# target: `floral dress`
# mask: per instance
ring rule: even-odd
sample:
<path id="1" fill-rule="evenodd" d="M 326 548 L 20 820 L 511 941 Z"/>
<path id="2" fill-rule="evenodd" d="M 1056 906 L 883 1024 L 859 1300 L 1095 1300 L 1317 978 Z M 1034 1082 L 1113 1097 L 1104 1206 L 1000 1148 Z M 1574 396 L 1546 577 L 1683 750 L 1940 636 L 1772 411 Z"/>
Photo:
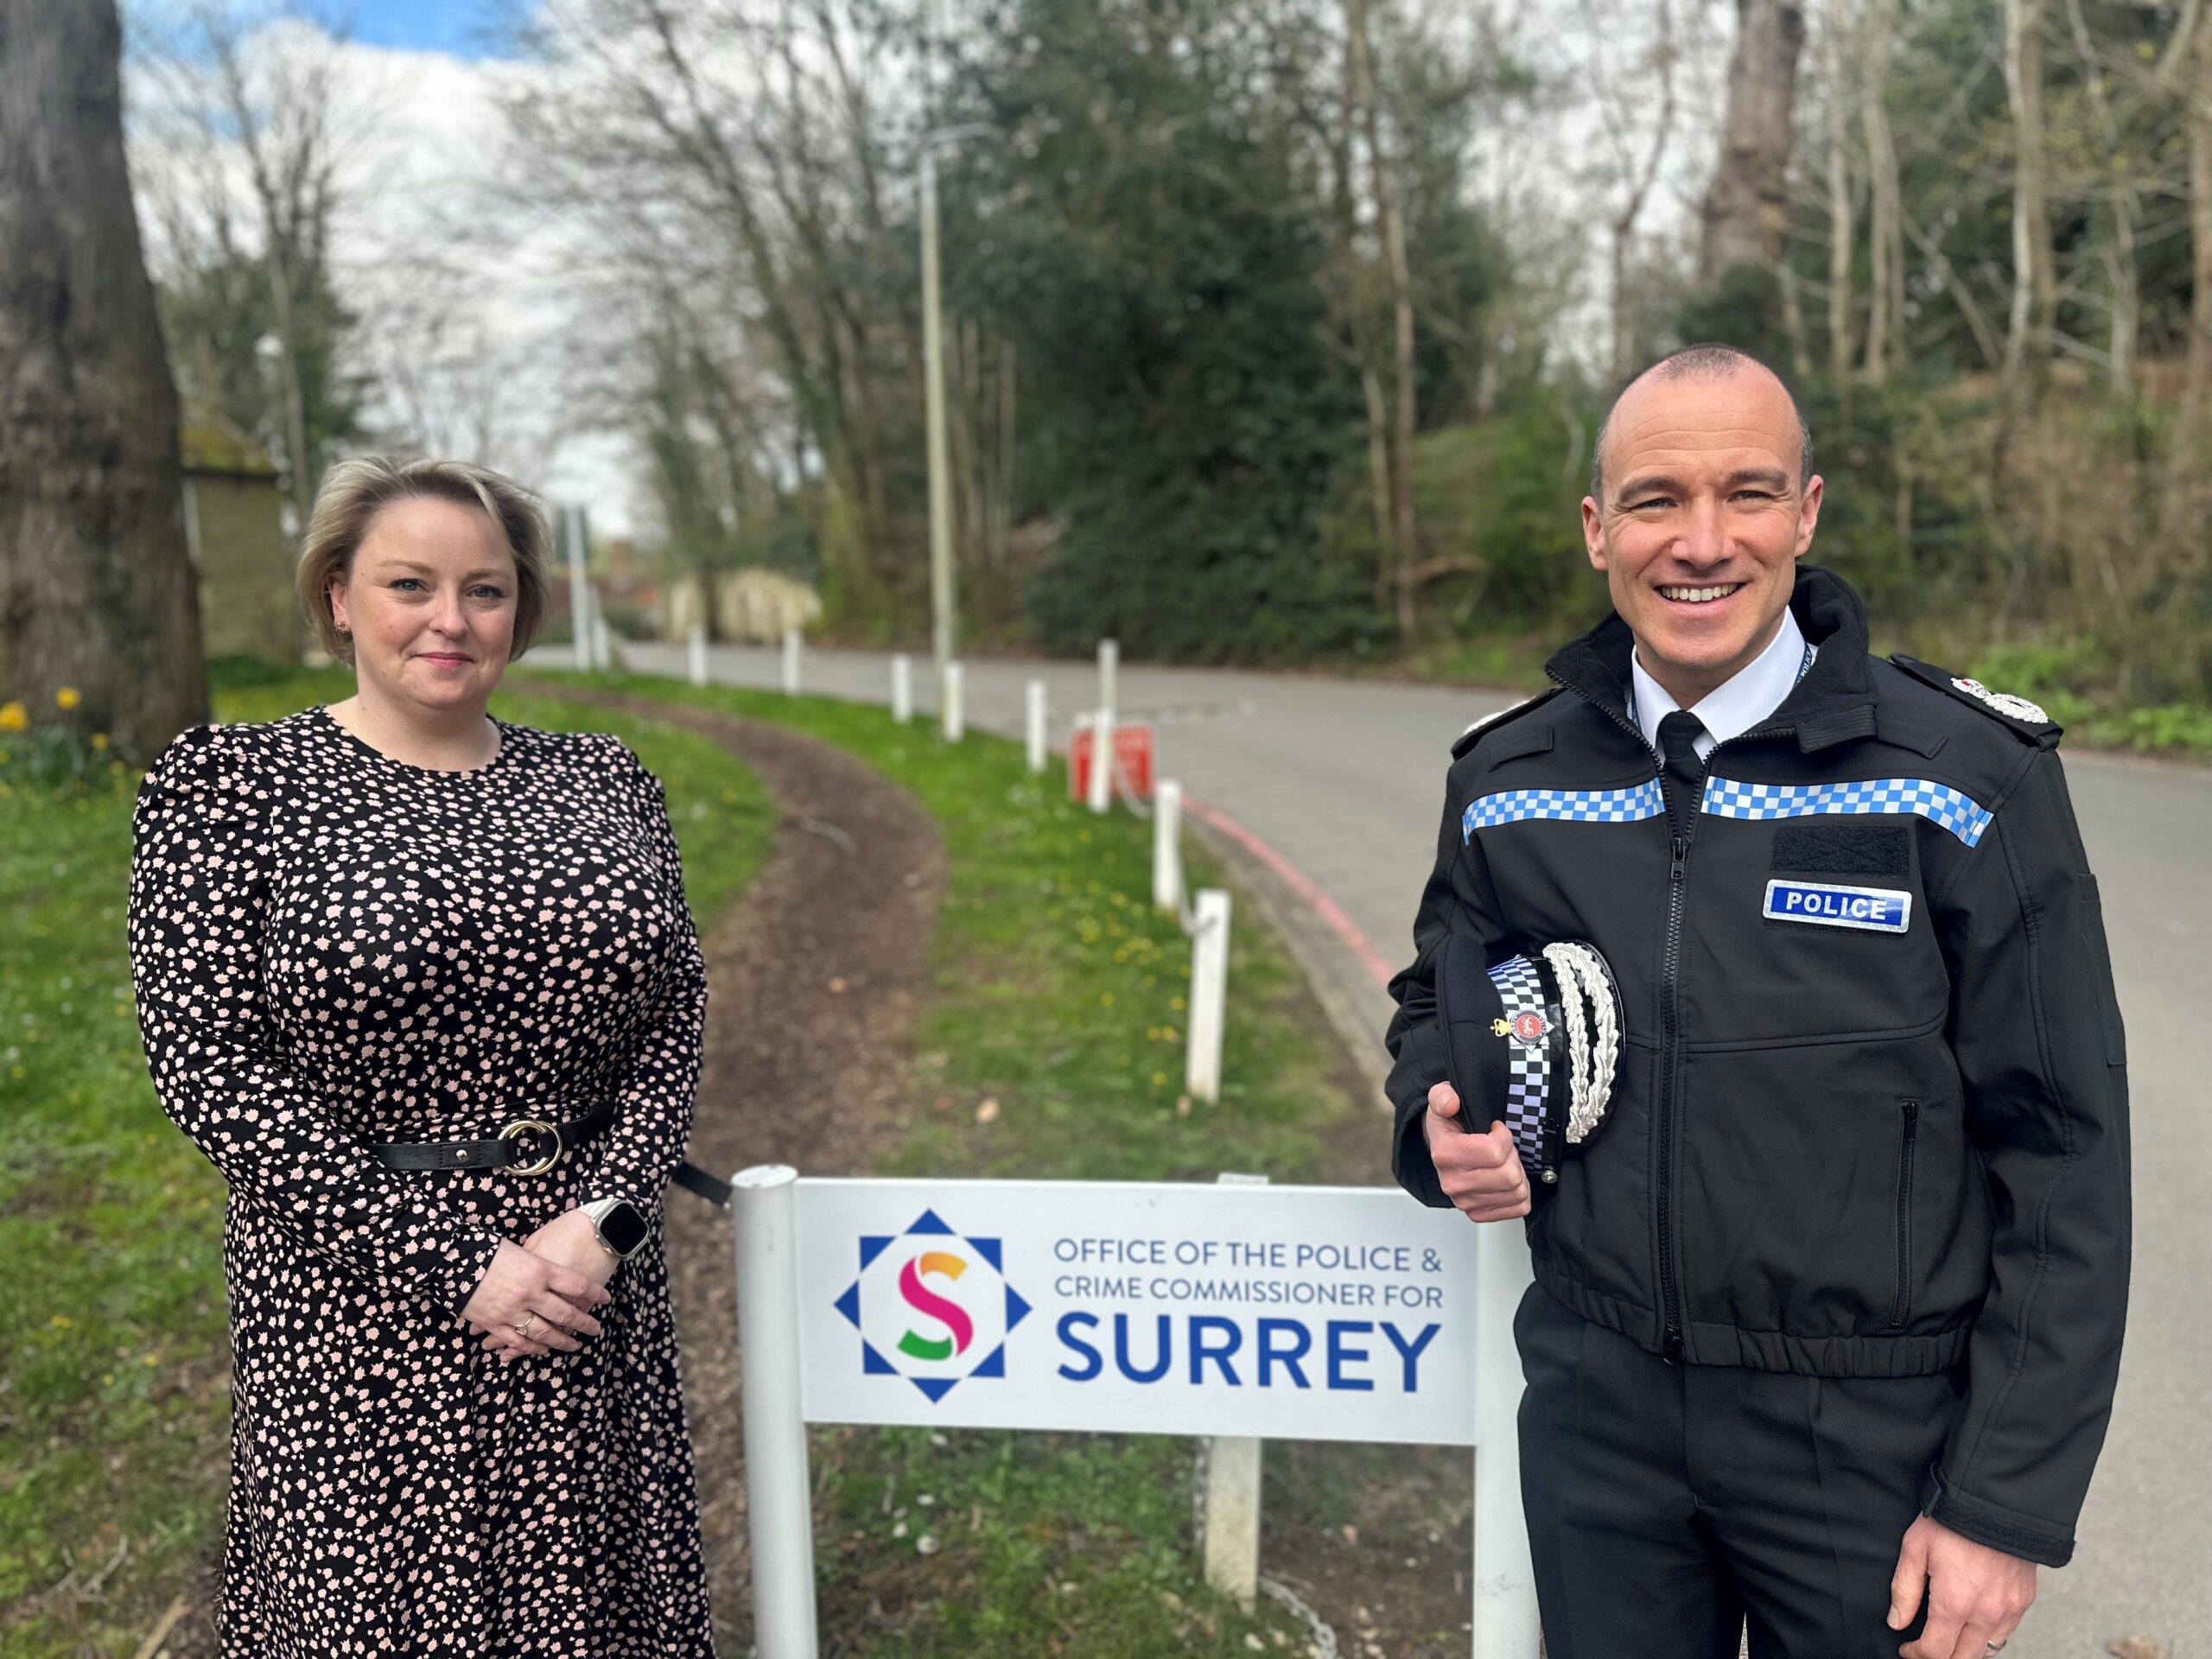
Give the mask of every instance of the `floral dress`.
<path id="1" fill-rule="evenodd" d="M 712 1656 L 709 1610 L 658 1203 L 686 1145 L 700 1061 L 706 982 L 660 785 L 619 739 L 498 725 L 502 747 L 481 768 L 436 772 L 385 757 L 318 707 L 268 723 L 196 728 L 178 736 L 145 776 L 137 800 L 127 924 L 139 1019 L 159 1103 L 229 1185 L 223 1242 L 233 1354 L 232 1465 L 219 1627 L 225 1656 Z M 654 1217 L 652 1236 L 610 1280 L 599 1337 L 503 1366 L 461 1315 L 496 1251 L 582 1201 L 625 1195 Z M 564 1122 L 613 1095 L 613 1123 L 540 1175 L 505 1170 L 395 1171 L 372 1157 L 365 1142 L 491 1139 L 518 1116 Z"/>

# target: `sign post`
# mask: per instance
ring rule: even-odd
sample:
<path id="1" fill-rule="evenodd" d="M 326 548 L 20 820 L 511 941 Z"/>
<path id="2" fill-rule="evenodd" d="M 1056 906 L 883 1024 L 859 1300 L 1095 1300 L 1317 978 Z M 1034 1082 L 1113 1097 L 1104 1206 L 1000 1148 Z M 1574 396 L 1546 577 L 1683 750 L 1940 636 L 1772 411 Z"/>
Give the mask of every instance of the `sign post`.
<path id="1" fill-rule="evenodd" d="M 817 1659 L 817 1611 L 813 1585 L 810 1487 L 797 1332 L 802 1325 L 796 1261 L 796 1171 L 783 1166 L 762 1166 L 743 1171 L 733 1179 L 744 1442 L 758 1652 L 762 1659 Z"/>
<path id="2" fill-rule="evenodd" d="M 804 1424 L 809 1421 L 1478 1446 L 1472 1651 L 1477 1659 L 1535 1659 L 1535 1606 L 1510 1452 L 1517 1390 L 1485 1385 L 1515 1370 L 1510 1320 L 1527 1267 L 1518 1228 L 1472 1228 L 1456 1211 L 1424 1208 L 1395 1189 L 1072 1182 L 801 1179 L 778 1166 L 734 1177 L 748 1508 L 759 1649 L 764 1659 L 816 1659 Z"/>

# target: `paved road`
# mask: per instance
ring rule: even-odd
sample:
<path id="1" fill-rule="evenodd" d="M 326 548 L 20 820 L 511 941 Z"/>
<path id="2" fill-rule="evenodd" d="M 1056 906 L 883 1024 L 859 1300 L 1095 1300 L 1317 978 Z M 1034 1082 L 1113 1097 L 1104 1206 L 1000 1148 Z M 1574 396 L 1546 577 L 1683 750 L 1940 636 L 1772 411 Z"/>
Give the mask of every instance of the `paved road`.
<path id="1" fill-rule="evenodd" d="M 2102 892 L 2131 1053 L 2136 1220 L 2132 1317 L 2112 1428 L 2081 1525 L 2081 1545 L 2069 1568 L 2044 1573 L 2040 1603 L 2007 1650 L 2007 1659 L 2098 1659 L 2113 1637 L 2143 1634 L 2168 1643 L 2169 1659 L 2212 1659 L 2212 1113 L 2205 1106 L 2212 1065 L 2212 772 L 2077 754 L 2067 760 L 2078 815 Z M 1118 696 L 1126 719 L 1160 710 L 1159 770 L 1264 838 L 1330 895 L 1394 965 L 1410 955 L 1410 921 L 1434 846 L 1450 742 L 1470 721 L 1510 699 L 1460 690 L 1230 671 L 1124 666 Z M 975 663 L 967 667 L 969 723 L 1018 735 L 1027 679 L 1045 678 L 1058 715 L 1096 701 L 1096 672 L 1090 664 Z M 887 702 L 887 659 L 876 654 L 809 653 L 807 690 Z M 1332 970 L 1378 1039 L 1390 1005 L 1356 955 L 1338 951 Z M 771 650 L 716 647 L 710 669 L 718 683 L 774 686 L 778 658 Z M 631 663 L 643 671 L 682 672 L 680 647 L 632 646 Z M 917 705 L 936 707 L 925 663 L 916 664 Z"/>

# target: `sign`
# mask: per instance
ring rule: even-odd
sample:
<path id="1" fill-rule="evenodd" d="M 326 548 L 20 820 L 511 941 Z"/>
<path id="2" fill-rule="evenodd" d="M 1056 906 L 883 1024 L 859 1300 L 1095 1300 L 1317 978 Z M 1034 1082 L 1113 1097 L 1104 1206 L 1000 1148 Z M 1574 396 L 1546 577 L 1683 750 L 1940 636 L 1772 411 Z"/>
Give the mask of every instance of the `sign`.
<path id="1" fill-rule="evenodd" d="M 1116 725 L 1114 730 L 1114 764 L 1120 792 L 1141 800 L 1151 800 L 1154 791 L 1154 729 L 1150 725 Z M 1070 742 L 1069 771 L 1071 799 L 1080 802 L 1089 798 L 1090 759 L 1096 747 L 1096 734 L 1088 716 L 1079 715 Z"/>
<path id="2" fill-rule="evenodd" d="M 1469 1445 L 1475 1443 L 1476 1230 L 1454 1211 L 1427 1209 L 1395 1189 L 1071 1183 L 806 1179 L 797 1183 L 794 1251 L 802 1409 L 807 1421 Z"/>

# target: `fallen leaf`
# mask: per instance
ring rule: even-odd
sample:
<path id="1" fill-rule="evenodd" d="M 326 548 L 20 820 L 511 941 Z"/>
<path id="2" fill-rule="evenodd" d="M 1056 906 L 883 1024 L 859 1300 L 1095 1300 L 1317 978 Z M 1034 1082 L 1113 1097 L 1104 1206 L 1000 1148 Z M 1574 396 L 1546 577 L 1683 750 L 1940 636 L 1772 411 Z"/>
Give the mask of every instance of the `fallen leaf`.
<path id="1" fill-rule="evenodd" d="M 1000 1114 L 1000 1104 L 995 1097 L 987 1097 L 977 1105 L 975 1115 L 976 1122 L 979 1124 L 988 1124 L 996 1121 Z"/>
<path id="2" fill-rule="evenodd" d="M 2106 1652 L 2115 1659 L 2167 1659 L 2167 1647 L 2162 1641 L 2145 1637 L 2128 1637 L 2115 1639 L 2107 1643 Z"/>
<path id="3" fill-rule="evenodd" d="M 1357 1526 L 1352 1523 L 1345 1523 L 1339 1529 L 1345 1542 L 1350 1546 L 1357 1547 L 1359 1536 Z"/>
<path id="4" fill-rule="evenodd" d="M 1191 1097 L 1186 1094 L 1179 1096 L 1175 1108 L 1178 1117 L 1187 1117 L 1192 1109 Z"/>
<path id="5" fill-rule="evenodd" d="M 832 976 L 827 982 L 827 988 L 831 995 L 843 995 L 848 988 L 847 982 L 842 976 Z"/>

